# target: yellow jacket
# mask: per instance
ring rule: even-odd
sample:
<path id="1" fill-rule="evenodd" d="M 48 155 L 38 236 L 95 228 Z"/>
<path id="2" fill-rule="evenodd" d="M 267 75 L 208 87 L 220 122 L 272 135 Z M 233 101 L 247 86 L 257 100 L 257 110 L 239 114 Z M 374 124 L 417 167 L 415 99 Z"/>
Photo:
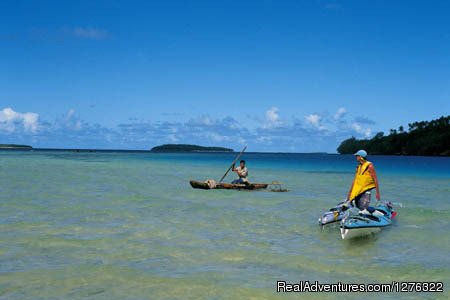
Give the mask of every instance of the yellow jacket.
<path id="1" fill-rule="evenodd" d="M 366 161 L 362 164 L 359 164 L 356 170 L 356 172 L 353 187 L 349 199 L 352 200 L 364 192 L 374 188 L 376 187 L 375 182 L 368 169 L 372 162 Z"/>

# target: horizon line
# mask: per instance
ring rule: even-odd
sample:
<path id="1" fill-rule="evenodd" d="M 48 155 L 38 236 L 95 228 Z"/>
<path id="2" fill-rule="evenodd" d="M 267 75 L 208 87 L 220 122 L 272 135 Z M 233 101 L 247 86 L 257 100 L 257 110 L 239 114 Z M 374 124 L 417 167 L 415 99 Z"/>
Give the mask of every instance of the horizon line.
<path id="1" fill-rule="evenodd" d="M 32 147 L 30 148 L 0 148 L 0 150 L 13 151 L 31 151 L 35 150 L 42 151 L 48 150 L 61 151 L 74 151 L 87 152 L 91 151 L 108 152 L 136 152 L 155 153 L 159 154 L 170 153 L 240 153 L 232 149 L 234 151 L 182 151 L 152 152 L 151 149 L 147 150 L 139 149 L 125 149 L 103 148 L 74 148 L 40 147 Z M 296 152 L 274 151 L 248 151 L 244 153 L 250 154 L 254 153 L 283 154 L 340 154 L 336 152 L 332 153 L 324 151 L 302 152 Z"/>

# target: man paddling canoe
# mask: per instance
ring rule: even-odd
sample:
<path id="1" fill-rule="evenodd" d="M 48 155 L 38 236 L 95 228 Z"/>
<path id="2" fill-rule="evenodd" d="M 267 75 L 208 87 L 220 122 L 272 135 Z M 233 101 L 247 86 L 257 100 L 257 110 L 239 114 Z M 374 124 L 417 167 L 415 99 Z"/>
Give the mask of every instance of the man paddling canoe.
<path id="1" fill-rule="evenodd" d="M 240 162 L 240 166 L 236 168 L 235 169 L 235 165 L 233 163 L 232 170 L 234 172 L 236 172 L 239 177 L 238 179 L 232 181 L 232 184 L 247 184 L 248 182 L 248 170 L 245 165 L 245 160 L 241 160 Z"/>
<path id="2" fill-rule="evenodd" d="M 372 163 L 366 160 L 367 158 L 367 152 L 364 150 L 359 150 L 354 154 L 358 163 L 356 170 L 355 176 L 352 183 L 351 187 L 349 191 L 347 199 L 351 201 L 355 201 L 356 207 L 362 210 L 368 207 L 370 202 L 371 190 L 375 188 L 376 190 L 376 198 L 379 202 L 380 196 L 378 181 L 375 169 Z"/>

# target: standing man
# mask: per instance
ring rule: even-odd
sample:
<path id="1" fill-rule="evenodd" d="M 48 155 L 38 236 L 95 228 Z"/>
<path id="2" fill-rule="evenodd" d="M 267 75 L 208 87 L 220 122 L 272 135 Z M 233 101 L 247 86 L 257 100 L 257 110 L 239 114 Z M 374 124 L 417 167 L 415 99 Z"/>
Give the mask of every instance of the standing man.
<path id="1" fill-rule="evenodd" d="M 236 174 L 240 177 L 237 179 L 232 181 L 232 184 L 244 184 L 248 183 L 248 171 L 245 165 L 245 160 L 241 160 L 240 162 L 240 166 L 236 168 L 235 168 L 234 164 L 232 170 L 232 171 L 238 173 Z"/>
<path id="2" fill-rule="evenodd" d="M 367 152 L 364 150 L 359 150 L 354 154 L 358 163 L 356 170 L 355 176 L 348 194 L 348 200 L 355 201 L 355 206 L 361 210 L 365 209 L 369 206 L 371 193 L 370 190 L 376 188 L 376 198 L 379 202 L 380 196 L 378 181 L 375 169 L 372 163 L 366 160 L 367 158 Z"/>

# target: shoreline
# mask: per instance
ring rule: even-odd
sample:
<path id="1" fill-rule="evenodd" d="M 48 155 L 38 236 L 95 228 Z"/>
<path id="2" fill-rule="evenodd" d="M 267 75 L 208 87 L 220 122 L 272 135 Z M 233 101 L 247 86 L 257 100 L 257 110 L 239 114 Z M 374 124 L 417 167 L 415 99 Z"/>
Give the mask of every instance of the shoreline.
<path id="1" fill-rule="evenodd" d="M 89 149 L 85 148 L 81 149 L 73 148 L 34 148 L 6 147 L 2 147 L 0 151 L 15 151 L 38 152 L 50 151 L 61 152 L 86 153 L 97 153 L 95 152 L 104 153 L 140 153 L 160 155 L 169 154 L 235 154 L 239 152 L 219 151 L 202 151 L 180 152 L 153 152 L 149 150 L 129 149 Z M 317 152 L 258 152 L 245 152 L 245 154 L 289 155 L 295 155 L 299 154 L 304 155 L 318 155 L 316 156 L 325 155 L 352 156 L 354 154 L 341 154 L 337 153 Z M 387 156 L 392 157 L 425 157 L 446 158 L 450 158 L 450 156 L 444 156 L 446 155 L 438 156 L 414 155 L 388 154 L 373 154 L 369 157 L 383 157 Z"/>

